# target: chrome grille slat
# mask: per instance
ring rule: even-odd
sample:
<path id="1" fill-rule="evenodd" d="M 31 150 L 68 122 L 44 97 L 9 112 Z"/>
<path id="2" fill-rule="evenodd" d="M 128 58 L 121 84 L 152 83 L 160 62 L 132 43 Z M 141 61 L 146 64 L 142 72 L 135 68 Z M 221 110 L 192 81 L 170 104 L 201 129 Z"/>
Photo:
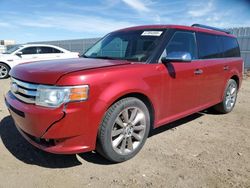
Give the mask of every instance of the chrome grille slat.
<path id="1" fill-rule="evenodd" d="M 35 97 L 37 92 L 35 91 L 26 90 L 22 88 L 18 88 L 18 92 L 23 94 L 26 95 Z"/>
<path id="2" fill-rule="evenodd" d="M 20 95 L 12 92 L 13 95 L 20 100 L 26 103 L 33 104 L 35 103 L 35 98 L 27 98 Z"/>
<path id="3" fill-rule="evenodd" d="M 23 102 L 31 104 L 35 104 L 35 100 L 37 93 L 37 89 L 39 85 L 37 84 L 33 84 L 21 81 L 14 78 L 11 78 L 11 93 L 18 99 Z M 14 86 L 16 87 L 13 87 Z"/>
<path id="4" fill-rule="evenodd" d="M 37 90 L 38 85 L 34 84 L 27 83 L 19 80 L 17 80 L 13 78 L 11 78 L 12 82 L 13 82 L 22 87 L 25 88 L 32 90 Z"/>

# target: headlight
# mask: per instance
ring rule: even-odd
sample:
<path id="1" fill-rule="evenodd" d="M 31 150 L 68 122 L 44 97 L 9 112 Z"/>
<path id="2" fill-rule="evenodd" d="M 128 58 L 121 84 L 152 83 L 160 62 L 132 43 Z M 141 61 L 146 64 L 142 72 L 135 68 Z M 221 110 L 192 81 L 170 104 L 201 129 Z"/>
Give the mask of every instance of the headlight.
<path id="1" fill-rule="evenodd" d="M 87 100 L 88 97 L 89 87 L 88 85 L 77 86 L 57 87 L 40 85 L 37 89 L 36 104 L 36 105 L 48 107 L 58 107 L 63 104 L 66 103 L 74 101 L 80 101 Z"/>

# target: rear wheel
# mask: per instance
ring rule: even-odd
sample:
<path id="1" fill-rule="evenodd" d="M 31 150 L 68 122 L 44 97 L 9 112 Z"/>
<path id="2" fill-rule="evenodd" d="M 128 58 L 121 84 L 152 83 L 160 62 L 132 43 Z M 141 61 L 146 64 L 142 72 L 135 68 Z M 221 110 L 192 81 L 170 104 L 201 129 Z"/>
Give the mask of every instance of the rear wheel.
<path id="1" fill-rule="evenodd" d="M 0 79 L 3 79 L 8 77 L 9 75 L 10 68 L 5 64 L 4 63 L 0 63 Z"/>
<path id="2" fill-rule="evenodd" d="M 224 97 L 222 102 L 218 104 L 214 107 L 215 110 L 221 113 L 228 113 L 232 111 L 235 105 L 237 97 L 238 87 L 238 86 L 235 80 L 231 79 L 229 80 L 228 80 L 226 88 L 224 92 Z"/>
<path id="3" fill-rule="evenodd" d="M 116 162 L 120 162 L 125 161 L 135 156 L 140 150 L 144 144 L 148 136 L 149 131 L 150 127 L 150 118 L 148 110 L 145 104 L 137 98 L 129 97 L 121 100 L 112 105 L 108 110 L 100 127 L 98 138 L 98 144 L 97 151 L 106 158 L 111 161 Z"/>

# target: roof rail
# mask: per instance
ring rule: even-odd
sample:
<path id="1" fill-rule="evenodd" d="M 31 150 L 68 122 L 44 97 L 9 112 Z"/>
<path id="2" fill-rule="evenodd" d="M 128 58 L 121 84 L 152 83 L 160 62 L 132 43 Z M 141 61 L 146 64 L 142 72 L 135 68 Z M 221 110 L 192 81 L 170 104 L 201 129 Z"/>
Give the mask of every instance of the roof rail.
<path id="1" fill-rule="evenodd" d="M 196 27 L 208 29 L 222 32 L 229 34 L 231 34 L 231 32 L 227 30 L 214 27 L 200 24 L 194 24 L 190 26 L 195 27 Z"/>

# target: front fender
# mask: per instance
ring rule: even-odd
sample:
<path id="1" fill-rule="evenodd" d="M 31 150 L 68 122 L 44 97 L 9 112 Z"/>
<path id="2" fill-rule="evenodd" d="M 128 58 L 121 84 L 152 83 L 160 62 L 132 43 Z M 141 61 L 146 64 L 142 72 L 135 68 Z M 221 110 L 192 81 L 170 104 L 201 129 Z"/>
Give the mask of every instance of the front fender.
<path id="1" fill-rule="evenodd" d="M 108 107 L 110 106 L 117 100 L 123 96 L 133 93 L 137 93 L 142 94 L 148 97 L 148 98 L 152 98 L 150 96 L 150 87 L 144 82 L 126 81 L 128 82 L 115 82 L 110 85 L 102 91 L 98 98 L 102 101 L 106 103 Z"/>
<path id="2" fill-rule="evenodd" d="M 10 69 L 14 67 L 14 66 L 13 62 L 8 62 L 4 60 L 5 61 L 1 60 L 0 59 L 0 63 L 3 63 L 9 66 L 10 68 Z"/>

